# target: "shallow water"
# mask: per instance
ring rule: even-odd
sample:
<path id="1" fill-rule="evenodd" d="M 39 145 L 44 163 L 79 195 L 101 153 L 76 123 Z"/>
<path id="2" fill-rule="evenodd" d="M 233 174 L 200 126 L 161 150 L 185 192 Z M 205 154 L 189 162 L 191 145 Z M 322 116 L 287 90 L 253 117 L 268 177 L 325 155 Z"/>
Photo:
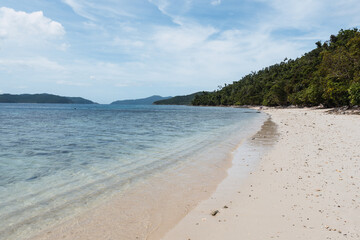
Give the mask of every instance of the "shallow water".
<path id="1" fill-rule="evenodd" d="M 207 159 L 193 156 L 206 156 L 207 152 L 215 151 L 220 156 L 224 156 L 263 122 L 266 116 L 250 109 L 205 107 L 161 106 L 77 105 L 18 104 L 0 104 L 0 239 L 20 239 L 28 232 L 33 233 L 38 225 L 45 221 L 50 225 L 67 215 L 80 212 L 97 200 L 101 200 L 130 188 L 134 182 L 145 181 L 150 176 L 171 168 L 194 161 L 203 162 Z"/>

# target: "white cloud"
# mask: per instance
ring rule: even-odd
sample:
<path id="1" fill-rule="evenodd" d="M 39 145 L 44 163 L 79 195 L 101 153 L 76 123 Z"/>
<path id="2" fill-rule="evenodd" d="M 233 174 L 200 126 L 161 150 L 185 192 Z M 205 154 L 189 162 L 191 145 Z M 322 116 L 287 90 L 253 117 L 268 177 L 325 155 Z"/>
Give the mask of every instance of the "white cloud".
<path id="1" fill-rule="evenodd" d="M 60 85 L 74 86 L 78 87 L 87 86 L 91 86 L 91 84 L 90 83 L 86 83 L 71 81 L 60 80 L 55 82 Z"/>
<path id="2" fill-rule="evenodd" d="M 69 47 L 70 49 L 70 44 L 66 43 L 62 43 L 62 45 L 61 43 L 59 47 L 58 45 L 58 49 L 62 51 L 66 51 Z"/>
<path id="3" fill-rule="evenodd" d="M 269 5 L 276 11 L 271 15 L 272 19 L 268 24 L 272 24 L 272 28 L 290 27 L 305 30 L 311 29 L 321 24 L 319 21 L 323 15 L 322 16 L 322 12 L 327 10 L 326 2 L 322 1 L 304 0 L 299 1 L 297 0 L 275 0 L 269 2 Z"/>
<path id="4" fill-rule="evenodd" d="M 61 65 L 56 62 L 55 62 L 43 57 L 31 57 L 33 58 L 17 59 L 0 59 L 0 67 L 6 67 L 24 70 L 23 68 L 30 68 L 36 70 L 40 69 L 44 69 L 60 71 L 65 70 L 65 68 Z"/>
<path id="5" fill-rule="evenodd" d="M 274 0 L 270 1 L 264 0 L 252 0 L 258 2 L 259 2 L 271 8 L 262 15 L 257 24 L 273 31 L 281 29 L 296 29 L 301 31 L 323 36 L 325 32 L 327 35 L 334 34 L 341 28 L 349 28 L 359 26 L 360 16 L 358 13 L 360 9 L 360 1 L 356 0 L 339 1 L 337 0 L 320 0 L 316 1 L 310 0 L 304 0 L 300 1 L 296 0 Z"/>
<path id="6" fill-rule="evenodd" d="M 166 50 L 175 52 L 182 51 L 185 49 L 193 48 L 202 44 L 212 35 L 218 32 L 218 30 L 212 27 L 206 27 L 198 25 L 189 24 L 189 26 L 167 27 L 158 27 L 154 34 L 153 38 L 152 38 L 155 44 L 158 48 Z"/>
<path id="7" fill-rule="evenodd" d="M 28 13 L 21 11 L 16 11 L 13 9 L 4 7 L 0 7 L 0 38 L 5 39 L 12 39 L 37 38 L 44 38 L 64 36 L 65 32 L 64 27 L 59 23 L 48 18 L 44 16 L 42 11 Z"/>
<path id="8" fill-rule="evenodd" d="M 182 15 L 186 13 L 192 8 L 193 0 L 178 1 L 158 0 L 147 0 L 152 4 L 153 4 L 158 8 L 161 13 L 170 18 L 173 23 L 180 25 L 184 25 L 184 22 L 188 21 L 182 16 Z"/>
<path id="9" fill-rule="evenodd" d="M 213 0 L 212 2 L 211 0 L 211 5 L 215 6 L 220 5 L 222 1 L 220 0 Z"/>
<path id="10" fill-rule="evenodd" d="M 64 27 L 58 22 L 52 20 L 44 15 L 42 11 L 30 12 L 16 11 L 10 8 L 0 7 L 0 44 L 1 48 L 0 65 L 0 69 L 5 77 L 6 76 L 13 81 L 14 86 L 18 86 L 20 81 L 24 81 L 35 82 L 41 79 L 45 81 L 66 71 L 66 68 L 60 63 L 62 58 L 58 56 L 66 52 L 70 45 L 63 42 L 65 31 Z"/>
<path id="11" fill-rule="evenodd" d="M 99 15 L 101 17 L 107 16 L 105 17 L 128 17 L 135 18 L 136 16 L 127 12 L 122 9 L 122 5 L 121 5 L 114 7 L 113 2 L 111 6 L 105 2 L 100 1 L 88 0 L 63 0 L 61 1 L 71 7 L 74 12 L 80 16 L 81 16 L 92 21 L 96 21 L 99 19 Z"/>
<path id="12" fill-rule="evenodd" d="M 144 42 L 142 41 L 136 40 L 132 40 L 124 38 L 115 37 L 112 44 L 115 46 L 128 47 L 140 48 L 144 46 Z"/>
<path id="13" fill-rule="evenodd" d="M 95 21 L 95 17 L 87 12 L 85 9 L 84 3 L 83 1 L 73 0 L 63 0 L 64 3 L 71 7 L 74 12 L 79 15 L 90 20 Z"/>
<path id="14" fill-rule="evenodd" d="M 147 0 L 151 3 L 155 5 L 156 5 L 160 12 L 161 12 L 166 15 L 168 15 L 168 11 L 167 13 L 166 9 L 169 5 L 169 2 L 166 0 Z"/>
<path id="15" fill-rule="evenodd" d="M 172 83 L 180 84 L 183 86 L 210 86 L 215 87 L 220 83 L 230 82 L 238 79 L 253 70 L 255 71 L 290 56 L 299 56 L 301 53 L 300 46 L 293 42 L 273 39 L 268 32 L 257 31 L 253 32 L 236 30 L 228 30 L 211 37 L 196 37 L 196 41 L 191 41 L 187 44 L 182 45 L 184 40 L 193 38 L 193 31 L 182 31 L 181 35 L 177 35 L 178 42 L 172 43 L 166 47 L 158 44 L 151 54 L 153 59 L 156 59 L 153 64 L 149 61 L 146 65 L 154 74 L 147 75 L 147 79 L 167 81 L 170 75 Z M 164 44 L 169 43 L 169 41 L 163 41 Z"/>

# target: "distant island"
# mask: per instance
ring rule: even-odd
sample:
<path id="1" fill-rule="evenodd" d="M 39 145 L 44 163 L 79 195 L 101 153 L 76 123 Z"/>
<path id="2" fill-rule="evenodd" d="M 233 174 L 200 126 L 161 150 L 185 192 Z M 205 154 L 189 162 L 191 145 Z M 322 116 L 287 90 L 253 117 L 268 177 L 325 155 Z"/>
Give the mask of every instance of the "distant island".
<path id="1" fill-rule="evenodd" d="M 189 94 L 191 95 L 176 96 L 168 99 L 156 101 L 153 103 L 156 105 L 191 105 L 192 102 L 195 98 L 195 96 L 205 94 L 202 92 L 196 92 L 198 93 Z"/>
<path id="2" fill-rule="evenodd" d="M 120 100 L 112 102 L 111 104 L 120 105 L 151 105 L 155 102 L 160 100 L 164 100 L 172 98 L 170 96 L 168 97 L 164 97 L 157 95 L 155 95 L 147 98 L 138 99 L 124 100 Z"/>
<path id="3" fill-rule="evenodd" d="M 0 103 L 39 103 L 43 104 L 47 103 L 54 104 L 96 104 L 95 102 L 79 97 L 67 97 L 43 93 L 45 94 L 21 94 L 17 95 L 11 94 L 0 94 Z"/>
<path id="4" fill-rule="evenodd" d="M 359 29 L 355 28 L 350 30 L 340 30 L 338 34 L 330 36 L 330 40 L 323 43 L 317 41 L 315 49 L 294 60 L 286 59 L 282 62 L 244 76 L 241 80 L 236 81 L 213 92 L 205 92 L 201 95 L 197 95 L 192 102 L 193 105 L 204 105 L 208 106 L 223 105 L 254 105 L 277 106 L 297 105 L 298 106 L 314 106 L 322 104 L 326 107 L 353 106 L 360 105 L 360 34 Z"/>

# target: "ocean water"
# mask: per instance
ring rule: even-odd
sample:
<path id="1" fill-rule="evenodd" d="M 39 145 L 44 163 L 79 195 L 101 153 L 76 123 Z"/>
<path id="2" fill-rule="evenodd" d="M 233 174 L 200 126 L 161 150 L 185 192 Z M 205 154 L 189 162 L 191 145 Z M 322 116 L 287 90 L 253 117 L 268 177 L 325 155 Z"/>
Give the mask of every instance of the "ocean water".
<path id="1" fill-rule="evenodd" d="M 61 219 L 66 215 L 75 214 L 84 210 L 86 206 L 131 187 L 133 183 L 142 181 L 169 168 L 192 161 L 198 161 L 191 156 L 211 150 L 228 151 L 250 134 L 254 133 L 266 118 L 265 114 L 259 113 L 253 110 L 234 108 L 174 106 L 127 106 L 105 105 L 64 105 L 42 104 L 0 104 L 0 239 L 19 239 L 36 231 L 39 225 L 49 225 Z"/>

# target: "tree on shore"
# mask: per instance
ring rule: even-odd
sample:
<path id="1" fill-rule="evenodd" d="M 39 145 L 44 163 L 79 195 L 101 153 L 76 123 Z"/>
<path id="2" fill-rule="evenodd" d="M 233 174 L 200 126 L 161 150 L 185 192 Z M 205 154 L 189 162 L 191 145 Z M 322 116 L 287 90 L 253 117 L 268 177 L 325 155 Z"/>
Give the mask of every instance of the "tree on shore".
<path id="1" fill-rule="evenodd" d="M 316 48 L 300 57 L 294 60 L 286 59 L 280 63 L 265 68 L 257 72 L 253 72 L 245 76 L 240 80 L 224 86 L 213 92 L 196 96 L 192 103 L 194 105 L 258 105 L 275 106 L 280 105 L 284 106 L 288 105 L 311 106 L 322 104 L 328 107 L 332 107 L 348 105 L 360 105 L 360 33 L 358 28 L 348 30 L 340 30 L 338 34 L 330 36 L 330 40 L 322 43 L 320 41 L 316 42 Z"/>

